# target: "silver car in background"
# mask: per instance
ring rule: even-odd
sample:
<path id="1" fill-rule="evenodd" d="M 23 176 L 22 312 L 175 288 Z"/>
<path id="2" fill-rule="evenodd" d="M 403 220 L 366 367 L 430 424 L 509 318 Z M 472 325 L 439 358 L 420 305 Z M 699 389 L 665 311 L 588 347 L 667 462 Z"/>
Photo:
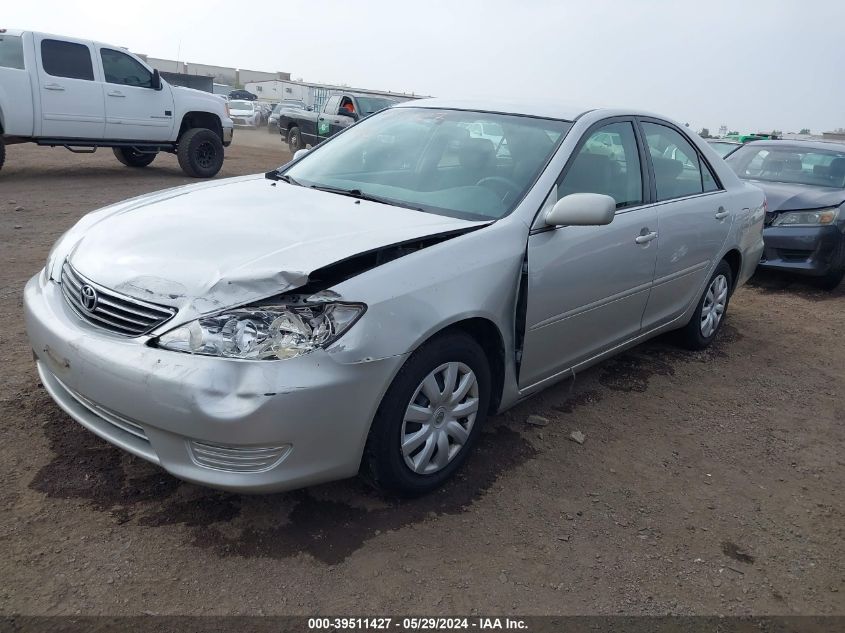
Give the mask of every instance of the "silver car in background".
<path id="1" fill-rule="evenodd" d="M 258 492 L 290 489 L 363 473 L 382 489 L 417 495 L 442 485 L 464 462 L 488 417 L 609 356 L 663 332 L 676 329 L 683 344 L 697 350 L 711 343 L 722 325 L 731 293 L 751 276 L 761 255 L 764 196 L 760 190 L 739 180 L 706 143 L 665 118 L 624 110 L 566 111 L 549 105 L 527 106 L 431 100 L 404 103 L 363 120 L 269 174 L 197 184 L 146 195 L 90 213 L 57 242 L 43 270 L 27 284 L 24 297 L 27 329 L 43 385 L 69 415 L 102 438 L 186 480 L 233 491 Z M 469 133 L 478 126 L 502 131 L 494 139 Z"/>

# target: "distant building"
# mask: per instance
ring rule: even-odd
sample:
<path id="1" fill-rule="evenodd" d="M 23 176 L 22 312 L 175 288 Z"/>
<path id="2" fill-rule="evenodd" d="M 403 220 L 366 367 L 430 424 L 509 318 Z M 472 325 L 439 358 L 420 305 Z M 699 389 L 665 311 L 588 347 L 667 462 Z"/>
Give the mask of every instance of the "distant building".
<path id="1" fill-rule="evenodd" d="M 140 54 L 138 56 L 145 60 L 149 65 L 161 72 L 178 73 L 178 74 L 211 77 L 214 84 L 224 84 L 237 87 L 243 86 L 248 82 L 275 80 L 290 80 L 290 73 L 278 71 L 273 72 L 249 70 L 190 62 L 186 62 L 150 57 Z"/>
<path id="2" fill-rule="evenodd" d="M 822 132 L 822 138 L 826 140 L 837 141 L 845 141 L 845 132 L 841 131 L 832 131 L 828 132 Z"/>
<path id="3" fill-rule="evenodd" d="M 420 95 L 348 87 L 334 85 L 285 80 L 271 80 L 245 83 L 244 89 L 257 95 L 260 101 L 277 102 L 284 100 L 299 100 L 316 110 L 320 110 L 330 95 L 341 92 L 385 97 L 403 101 L 420 98 Z"/>

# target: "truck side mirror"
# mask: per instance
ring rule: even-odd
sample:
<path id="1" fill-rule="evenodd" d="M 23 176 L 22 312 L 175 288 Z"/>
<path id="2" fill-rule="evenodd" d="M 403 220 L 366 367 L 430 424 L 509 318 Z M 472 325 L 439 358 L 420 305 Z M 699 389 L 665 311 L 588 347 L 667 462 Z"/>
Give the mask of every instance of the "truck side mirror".
<path id="1" fill-rule="evenodd" d="M 162 83 L 159 71 L 158 69 L 153 69 L 152 79 L 151 84 L 152 89 L 158 91 L 162 90 Z"/>
<path id="2" fill-rule="evenodd" d="M 353 112 L 351 112 L 343 108 L 339 108 L 338 115 L 352 118 L 352 119 L 357 121 L 359 117 L 357 113 Z"/>

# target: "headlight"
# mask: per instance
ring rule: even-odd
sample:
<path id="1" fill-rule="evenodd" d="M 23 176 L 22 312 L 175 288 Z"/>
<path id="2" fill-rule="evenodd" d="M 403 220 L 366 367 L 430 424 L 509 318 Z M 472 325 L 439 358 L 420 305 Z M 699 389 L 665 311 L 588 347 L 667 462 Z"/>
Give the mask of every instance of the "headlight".
<path id="1" fill-rule="evenodd" d="M 814 210 L 782 212 L 778 214 L 772 223 L 773 226 L 810 226 L 827 225 L 831 224 L 837 219 L 839 212 L 839 207 L 834 207 Z"/>
<path id="2" fill-rule="evenodd" d="M 198 319 L 164 334 L 157 341 L 158 346 L 170 350 L 204 355 L 253 360 L 272 360 L 293 358 L 330 345 L 355 323 L 365 310 L 365 305 L 331 302 L 309 305 L 266 305 L 234 309 Z"/>

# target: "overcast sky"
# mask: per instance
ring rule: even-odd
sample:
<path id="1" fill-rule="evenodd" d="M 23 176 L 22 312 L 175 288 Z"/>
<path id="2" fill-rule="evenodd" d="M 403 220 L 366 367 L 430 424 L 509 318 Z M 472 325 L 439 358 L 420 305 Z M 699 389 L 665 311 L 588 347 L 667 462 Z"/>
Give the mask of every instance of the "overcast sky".
<path id="1" fill-rule="evenodd" d="M 24 28 L 99 40 L 156 57 L 258 70 L 285 71 L 303 80 L 456 97 L 494 97 L 522 100 L 552 99 L 588 106 L 613 105 L 644 108 L 716 133 L 721 124 L 743 131 L 796 131 L 806 126 L 816 132 L 845 126 L 845 85 L 842 38 L 845 21 L 845 0 L 378 0 L 178 1 L 148 0 L 131 4 L 113 1 L 4 1 L 0 27 Z"/>

